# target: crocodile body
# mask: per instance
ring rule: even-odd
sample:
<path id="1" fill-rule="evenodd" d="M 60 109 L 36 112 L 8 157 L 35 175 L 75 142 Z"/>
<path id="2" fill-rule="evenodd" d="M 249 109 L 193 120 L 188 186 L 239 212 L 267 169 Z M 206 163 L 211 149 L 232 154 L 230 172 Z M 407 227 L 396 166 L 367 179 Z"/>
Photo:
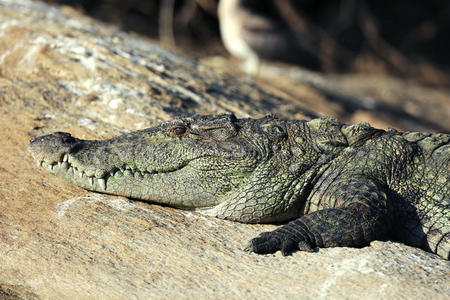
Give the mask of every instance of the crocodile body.
<path id="1" fill-rule="evenodd" d="M 207 215 L 247 223 L 290 222 L 271 232 L 263 233 L 250 241 L 246 249 L 258 253 L 272 253 L 280 249 L 284 255 L 297 250 L 312 251 L 318 247 L 350 246 L 361 247 L 369 244 L 372 240 L 392 238 L 437 254 L 449 260 L 450 242 L 450 142 L 450 134 L 403 133 L 393 130 L 386 131 L 373 128 L 366 123 L 347 125 L 328 119 L 316 119 L 309 121 L 289 121 L 270 116 L 260 119 L 237 119 L 233 114 L 197 116 L 170 121 L 148 129 L 132 132 L 107 140 L 81 140 L 60 132 L 40 137 L 30 143 L 31 153 L 38 163 L 56 175 L 86 189 L 161 203 L 182 208 L 195 209 Z"/>

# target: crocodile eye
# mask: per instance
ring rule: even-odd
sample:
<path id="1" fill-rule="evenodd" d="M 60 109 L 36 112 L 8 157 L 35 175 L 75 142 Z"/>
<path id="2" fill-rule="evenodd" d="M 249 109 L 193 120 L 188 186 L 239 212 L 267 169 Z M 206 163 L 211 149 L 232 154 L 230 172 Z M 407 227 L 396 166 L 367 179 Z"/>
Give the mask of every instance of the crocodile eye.
<path id="1" fill-rule="evenodd" d="M 184 136 L 187 132 L 188 131 L 187 127 L 180 125 L 170 128 L 169 133 L 174 137 L 179 137 Z"/>

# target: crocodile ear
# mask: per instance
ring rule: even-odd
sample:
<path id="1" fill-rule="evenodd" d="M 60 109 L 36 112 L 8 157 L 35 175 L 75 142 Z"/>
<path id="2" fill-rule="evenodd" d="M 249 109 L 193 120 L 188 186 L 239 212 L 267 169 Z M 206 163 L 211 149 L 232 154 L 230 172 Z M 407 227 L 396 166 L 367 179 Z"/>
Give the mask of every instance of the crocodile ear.
<path id="1" fill-rule="evenodd" d="M 348 146 L 347 140 L 345 136 L 341 131 L 342 124 L 331 118 L 321 118 L 317 119 L 314 119 L 306 123 L 311 131 L 311 136 L 317 147 L 321 152 L 328 153 L 332 153 L 344 147 Z"/>
<path id="2" fill-rule="evenodd" d="M 198 116 L 195 120 L 191 122 L 190 126 L 191 132 L 200 137 L 214 140 L 219 141 L 224 141 L 228 139 L 237 135 L 238 129 L 236 124 L 237 118 L 232 114 L 222 114 L 224 115 L 219 115 L 212 118 L 209 116 Z"/>
<path id="3" fill-rule="evenodd" d="M 378 129 L 371 127 L 368 123 L 364 122 L 363 123 L 359 123 L 350 125 L 346 125 L 342 126 L 341 130 L 342 132 L 345 136 L 348 142 L 349 146 L 353 146 L 358 144 L 359 143 L 364 141 L 369 137 L 378 132 L 383 132 L 383 130 Z"/>

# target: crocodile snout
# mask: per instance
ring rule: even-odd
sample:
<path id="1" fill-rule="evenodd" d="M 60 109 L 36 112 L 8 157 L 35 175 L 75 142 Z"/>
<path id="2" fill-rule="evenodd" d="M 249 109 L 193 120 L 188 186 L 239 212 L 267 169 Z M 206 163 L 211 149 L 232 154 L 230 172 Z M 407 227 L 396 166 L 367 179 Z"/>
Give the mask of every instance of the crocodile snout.
<path id="1" fill-rule="evenodd" d="M 73 137 L 68 133 L 62 132 L 56 132 L 51 134 L 39 137 L 31 141 L 29 147 L 32 156 L 39 162 L 45 161 L 47 163 L 51 163 L 61 161 L 63 160 L 64 155 L 73 152 L 79 143 L 80 140 Z"/>

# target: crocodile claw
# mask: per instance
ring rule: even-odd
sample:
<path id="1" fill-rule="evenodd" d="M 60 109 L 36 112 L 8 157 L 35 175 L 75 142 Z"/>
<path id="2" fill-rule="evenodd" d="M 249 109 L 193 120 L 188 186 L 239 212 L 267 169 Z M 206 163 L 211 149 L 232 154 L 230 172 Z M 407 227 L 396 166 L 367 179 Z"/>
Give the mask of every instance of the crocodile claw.
<path id="1" fill-rule="evenodd" d="M 251 253 L 264 254 L 276 253 L 279 249 L 284 257 L 291 254 L 297 250 L 311 252 L 315 252 L 315 248 L 311 244 L 304 240 L 298 241 L 286 235 L 281 234 L 279 231 L 272 231 L 263 233 L 257 237 L 252 239 L 243 249 Z"/>

